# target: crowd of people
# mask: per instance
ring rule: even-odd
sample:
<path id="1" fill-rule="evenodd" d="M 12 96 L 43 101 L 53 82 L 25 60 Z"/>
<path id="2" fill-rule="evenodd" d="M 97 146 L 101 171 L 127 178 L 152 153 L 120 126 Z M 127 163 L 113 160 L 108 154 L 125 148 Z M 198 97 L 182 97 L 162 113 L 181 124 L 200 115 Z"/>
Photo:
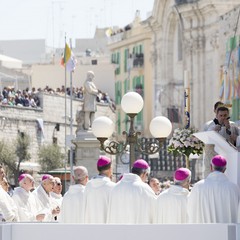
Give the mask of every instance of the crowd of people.
<path id="1" fill-rule="evenodd" d="M 226 158 L 214 152 L 210 153 L 206 144 L 204 160 L 205 171 L 204 178 L 191 186 L 191 170 L 182 167 L 176 170 L 173 176 L 173 181 L 167 181 L 163 184 L 156 178 L 150 178 L 150 166 L 144 159 L 139 159 L 134 162 L 130 173 L 124 173 L 116 183 L 112 181 L 112 162 L 107 156 L 100 156 L 96 164 L 98 174 L 89 180 L 87 167 L 81 166 L 75 166 L 73 174 L 74 184 L 70 185 L 68 190 L 62 197 L 62 184 L 60 179 L 48 174 L 43 175 L 40 184 L 35 188 L 34 179 L 30 174 L 24 173 L 18 177 L 19 186 L 9 193 L 9 185 L 6 178 L 4 168 L 0 165 L 0 215 L 2 220 L 10 222 L 47 222 L 100 224 L 148 224 L 155 223 L 159 224 L 202 223 L 240 223 L 240 191 L 238 185 L 230 181 L 225 174 L 228 164 Z M 229 120 L 229 109 L 219 101 L 214 105 L 215 118 L 205 124 L 204 131 L 216 131 L 231 144 L 236 147 L 240 147 L 240 136 L 238 126 Z"/>
<path id="2" fill-rule="evenodd" d="M 50 94 L 54 94 L 62 96 L 65 96 L 65 92 L 69 97 L 71 95 L 71 91 L 70 87 L 65 88 L 64 84 L 60 89 L 60 87 L 55 89 L 51 88 L 47 85 L 44 89 L 40 88 L 36 89 L 34 86 L 32 89 L 27 88 L 23 90 L 16 90 L 15 87 L 10 86 L 6 87 L 5 86 L 0 94 L 0 105 L 11 106 L 27 107 L 36 108 L 40 108 L 41 104 L 38 95 L 39 92 L 42 92 Z M 114 101 L 108 94 L 108 93 L 103 92 L 99 89 L 96 97 L 96 101 L 99 103 L 109 104 L 110 107 L 114 110 L 116 109 Z M 79 87 L 72 87 L 72 95 L 74 99 L 84 99 L 84 89 L 83 87 L 77 88 Z"/>
<path id="3" fill-rule="evenodd" d="M 23 90 L 15 90 L 15 88 L 13 87 L 4 87 L 1 93 L 0 94 L 0 105 L 11 106 L 27 107 L 36 108 L 40 108 L 40 101 L 37 95 L 38 91 L 34 88 L 31 89 L 27 88 Z"/>
<path id="4" fill-rule="evenodd" d="M 97 162 L 97 166 L 98 174 L 89 180 L 87 167 L 77 165 L 74 169 L 74 184 L 70 185 L 68 190 L 62 197 L 62 184 L 60 179 L 51 175 L 46 174 L 42 176 L 40 185 L 35 188 L 34 183 L 34 179 L 30 174 L 24 173 L 18 177 L 19 185 L 13 191 L 12 196 L 7 192 L 9 188 L 4 185 L 5 173 L 4 168 L 0 166 L 0 213 L 4 221 L 13 222 L 49 222 L 72 223 L 101 224 L 149 224 L 154 223 L 158 224 L 165 223 L 169 224 L 192 223 L 238 223 L 240 220 L 240 193 L 237 185 L 229 181 L 224 173 L 227 167 L 227 161 L 222 155 L 217 155 L 212 158 L 210 165 L 211 173 L 204 179 L 199 181 L 190 189 L 191 177 L 191 171 L 186 168 L 180 168 L 175 171 L 173 176 L 174 180 L 170 185 L 163 190 L 161 190 L 159 181 L 154 178 L 148 179 L 150 175 L 150 168 L 148 164 L 145 160 L 141 159 L 136 160 L 133 165 L 130 173 L 124 173 L 121 179 L 116 183 L 112 181 L 112 162 L 107 156 L 100 156 Z"/>

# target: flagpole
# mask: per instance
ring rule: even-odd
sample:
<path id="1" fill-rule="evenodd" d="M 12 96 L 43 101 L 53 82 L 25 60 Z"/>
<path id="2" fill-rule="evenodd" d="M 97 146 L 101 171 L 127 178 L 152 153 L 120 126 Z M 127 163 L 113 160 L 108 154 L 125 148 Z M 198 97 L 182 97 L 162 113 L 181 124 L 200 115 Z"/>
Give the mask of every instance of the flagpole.
<path id="1" fill-rule="evenodd" d="M 185 111 L 185 127 L 186 129 L 190 128 L 190 91 L 188 71 L 186 69 L 184 72 L 184 97 L 185 105 L 184 103 Z M 189 157 L 186 156 L 186 168 L 190 169 L 190 166 Z"/>
<path id="2" fill-rule="evenodd" d="M 73 125 L 73 111 L 72 107 L 73 103 L 72 84 L 72 71 L 70 71 L 70 132 L 71 140 L 74 140 L 72 139 Z M 70 149 L 70 161 L 71 177 L 71 181 L 70 181 L 72 185 L 73 177 L 73 149 L 72 144 L 71 142 Z M 70 38 L 70 49 L 72 49 L 72 42 Z"/>
<path id="3" fill-rule="evenodd" d="M 67 183 L 66 185 L 67 179 L 67 173 L 66 175 L 67 169 L 67 107 L 66 90 L 67 77 L 66 60 L 66 34 L 65 32 L 65 37 L 64 54 L 65 71 L 65 117 L 64 115 L 65 123 L 65 164 L 64 162 L 65 168 L 65 174 L 64 179 L 65 177 L 64 186 L 66 192 Z"/>
<path id="4" fill-rule="evenodd" d="M 184 72 L 184 104 L 185 120 L 185 127 L 187 130 L 190 126 L 190 89 L 188 76 L 188 72 L 186 69 Z"/>

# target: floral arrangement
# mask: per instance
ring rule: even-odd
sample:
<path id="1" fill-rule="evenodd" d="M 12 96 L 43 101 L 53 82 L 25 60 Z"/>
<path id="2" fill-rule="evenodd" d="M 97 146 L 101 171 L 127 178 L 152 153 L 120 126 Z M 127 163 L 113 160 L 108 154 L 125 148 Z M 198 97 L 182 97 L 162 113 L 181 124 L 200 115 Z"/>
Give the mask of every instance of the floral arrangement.
<path id="1" fill-rule="evenodd" d="M 178 128 L 174 130 L 172 138 L 170 140 L 168 147 L 168 152 L 172 152 L 174 155 L 179 154 L 183 154 L 187 156 L 188 158 L 190 155 L 191 154 L 195 154 L 199 155 L 202 154 L 204 145 L 204 143 L 194 136 L 192 134 L 197 132 L 197 130 L 193 128 L 184 129 L 180 129 Z"/>

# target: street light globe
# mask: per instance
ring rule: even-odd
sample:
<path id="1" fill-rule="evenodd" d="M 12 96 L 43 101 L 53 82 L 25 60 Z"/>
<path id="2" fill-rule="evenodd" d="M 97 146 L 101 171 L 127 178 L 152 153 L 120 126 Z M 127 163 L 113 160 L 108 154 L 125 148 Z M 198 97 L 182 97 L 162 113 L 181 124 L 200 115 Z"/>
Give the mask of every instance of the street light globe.
<path id="1" fill-rule="evenodd" d="M 141 95 L 135 92 L 127 92 L 123 97 L 121 101 L 121 106 L 124 112 L 128 114 L 128 113 L 135 114 L 139 113 L 142 109 L 144 104 Z"/>
<path id="2" fill-rule="evenodd" d="M 112 134 L 114 130 L 114 126 L 113 122 L 110 118 L 103 116 L 102 116 L 95 119 L 92 124 L 92 130 L 94 135 L 98 138 L 109 138 Z"/>
<path id="3" fill-rule="evenodd" d="M 149 128 L 151 133 L 153 137 L 158 138 L 167 138 L 171 132 L 172 130 L 172 125 L 169 119 L 163 116 L 158 116 L 151 120 Z"/>

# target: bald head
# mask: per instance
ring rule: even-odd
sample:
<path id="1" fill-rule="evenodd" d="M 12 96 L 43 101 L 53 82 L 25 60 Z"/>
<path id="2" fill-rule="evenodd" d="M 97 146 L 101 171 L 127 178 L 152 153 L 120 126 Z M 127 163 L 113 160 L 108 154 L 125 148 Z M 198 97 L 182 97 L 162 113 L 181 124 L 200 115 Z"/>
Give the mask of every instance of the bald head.
<path id="1" fill-rule="evenodd" d="M 79 184 L 86 185 L 86 184 L 88 180 L 88 170 L 83 166 L 76 166 L 74 169 L 74 179 L 76 184 Z"/>

